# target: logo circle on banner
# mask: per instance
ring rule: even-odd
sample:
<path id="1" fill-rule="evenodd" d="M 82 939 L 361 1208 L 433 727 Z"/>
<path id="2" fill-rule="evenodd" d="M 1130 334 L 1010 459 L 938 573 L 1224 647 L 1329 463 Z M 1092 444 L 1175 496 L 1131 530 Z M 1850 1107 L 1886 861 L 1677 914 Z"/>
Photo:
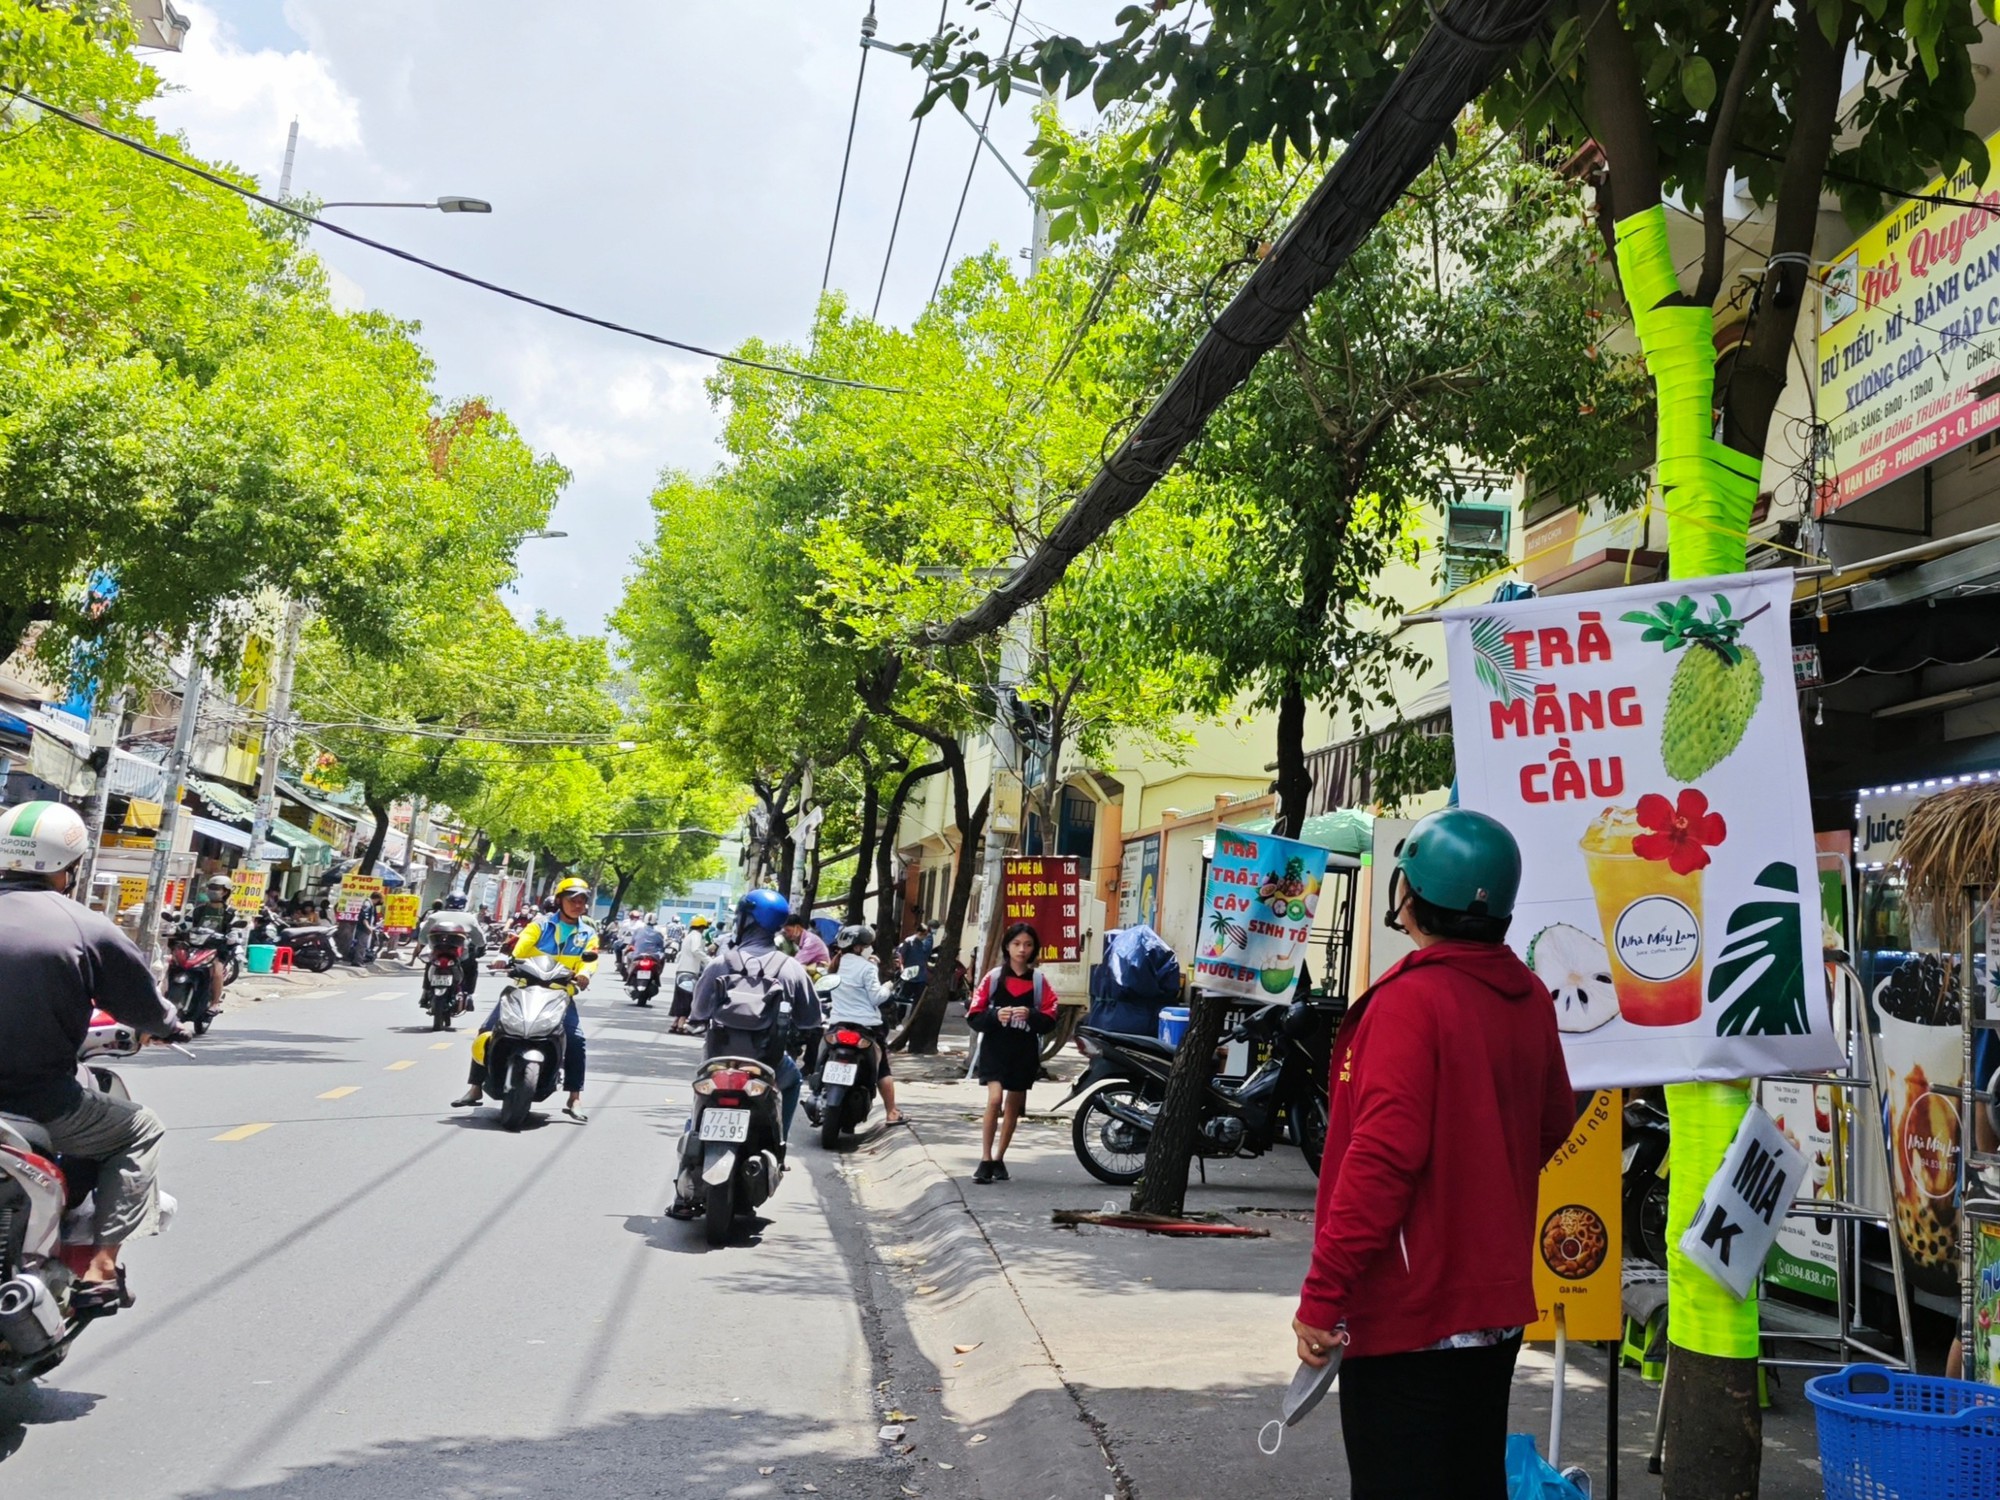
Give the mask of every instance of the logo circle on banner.
<path id="1" fill-rule="evenodd" d="M 1647 981 L 1668 981 L 1688 972 L 1700 955 L 1700 924 L 1694 913 L 1678 899 L 1662 895 L 1650 895 L 1633 902 L 1618 915 L 1614 936 L 1617 957 L 1631 973 Z"/>

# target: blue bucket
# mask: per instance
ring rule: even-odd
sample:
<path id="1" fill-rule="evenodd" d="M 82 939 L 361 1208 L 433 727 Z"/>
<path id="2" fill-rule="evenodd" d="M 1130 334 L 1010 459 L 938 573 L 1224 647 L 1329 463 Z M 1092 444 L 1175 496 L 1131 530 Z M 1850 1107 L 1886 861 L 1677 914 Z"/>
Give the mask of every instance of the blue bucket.
<path id="1" fill-rule="evenodd" d="M 1904 1496 L 1926 1500 L 1988 1500 L 2000 1492 L 2000 1388 L 1894 1371 L 1878 1365 L 1861 1364 L 1807 1381 L 1806 1393 L 1816 1412 L 1822 1475 L 1828 1500 L 1893 1500 Z"/>
<path id="2" fill-rule="evenodd" d="M 1158 1022 L 1158 1038 L 1162 1044 L 1178 1048 L 1191 1020 L 1189 1007 L 1170 1006 L 1160 1008 Z"/>

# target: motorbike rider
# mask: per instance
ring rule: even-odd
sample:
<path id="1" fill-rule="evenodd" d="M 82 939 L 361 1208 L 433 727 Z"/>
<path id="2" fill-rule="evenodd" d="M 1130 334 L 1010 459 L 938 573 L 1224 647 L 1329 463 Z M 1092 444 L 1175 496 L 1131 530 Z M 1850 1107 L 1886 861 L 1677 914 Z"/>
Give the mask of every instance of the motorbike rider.
<path id="1" fill-rule="evenodd" d="M 801 911 L 792 911 L 786 916 L 783 929 L 784 939 L 791 952 L 806 969 L 824 973 L 831 965 L 831 955 L 824 941 L 813 927 L 808 914 Z"/>
<path id="2" fill-rule="evenodd" d="M 693 992 L 692 1019 L 708 1025 L 704 1059 L 726 1056 L 755 1058 L 775 1070 L 783 1102 L 782 1130 L 788 1136 L 803 1078 L 790 1052 L 792 1041 L 781 1022 L 780 1005 L 791 1003 L 791 1027 L 810 1030 L 821 1025 L 820 1005 L 814 986 L 800 962 L 777 948 L 776 939 L 788 916 L 787 903 L 777 892 L 766 889 L 749 891 L 738 903 L 735 941 L 705 967 Z"/>
<path id="3" fill-rule="evenodd" d="M 670 1031 L 675 1034 L 687 1034 L 692 1030 L 689 1023 L 694 987 L 714 953 L 709 942 L 710 919 L 703 914 L 691 918 L 690 929 L 676 957 Z"/>
<path id="4" fill-rule="evenodd" d="M 663 960 L 667 946 L 667 937 L 658 927 L 656 914 L 648 912 L 631 934 L 629 945 L 632 957 L 649 956 Z M 640 1007 L 650 1007 L 650 998 L 637 1001 Z"/>
<path id="5" fill-rule="evenodd" d="M 99 1162 L 90 1262 L 70 1297 L 75 1310 L 103 1312 L 132 1304 L 119 1261 L 120 1246 L 129 1237 L 157 1232 L 159 1226 L 158 1155 L 165 1129 L 151 1110 L 130 1100 L 83 1088 L 76 1077 L 77 1057 L 95 1005 L 143 1034 L 179 1041 L 193 1037 L 161 994 L 140 951 L 109 919 L 67 897 L 89 838 L 77 812 L 55 801 L 32 801 L 0 811 L 0 971 L 8 980 L 0 989 L 0 1111 L 39 1121 L 58 1151 Z"/>
<path id="6" fill-rule="evenodd" d="M 1316 1204 L 1314 1245 L 1292 1326 L 1301 1362 L 1324 1367 L 1337 1345 L 1348 1350 L 1338 1378 L 1342 1425 L 1353 1496 L 1503 1495 L 1509 1392 L 1523 1332 L 1538 1308 L 1532 1268 L 1539 1170 L 1572 1130 L 1575 1111 L 1552 1000 L 1542 983 L 1505 944 L 1521 876 L 1521 851 L 1507 827 L 1486 814 L 1451 806 L 1417 821 L 1398 848 L 1385 921 L 1417 945 L 1350 1006 L 1334 1039 L 1327 1142 Z M 1476 1274 L 1467 1274 L 1466 1244 L 1480 1245 Z"/>
<path id="7" fill-rule="evenodd" d="M 205 899 L 186 910 L 183 921 L 197 932 L 214 932 L 226 938 L 231 937 L 235 915 L 230 905 L 234 884 L 226 875 L 218 873 L 211 876 L 205 884 Z M 211 1015 L 221 1014 L 227 973 L 226 955 L 218 950 L 215 962 L 210 967 Z"/>
<path id="8" fill-rule="evenodd" d="M 881 987 L 878 968 L 873 957 L 874 929 L 865 923 L 843 927 L 836 935 L 834 951 L 837 956 L 836 982 L 828 995 L 827 1026 L 852 1025 L 864 1030 L 873 1040 L 876 1052 L 878 1090 L 884 1106 L 886 1124 L 904 1124 L 904 1118 L 896 1105 L 886 1030 L 880 1008 Z"/>
<path id="9" fill-rule="evenodd" d="M 557 908 L 553 914 L 539 914 L 524 928 L 511 956 L 521 961 L 539 956 L 552 957 L 575 976 L 577 992 L 587 988 L 599 958 L 597 931 L 584 917 L 591 898 L 591 885 L 574 876 L 559 881 L 551 898 Z M 564 1086 L 569 1094 L 562 1113 L 582 1124 L 589 1118 L 580 1108 L 586 1073 L 586 1045 L 574 996 L 564 1010 Z M 451 1102 L 453 1108 L 474 1107 L 482 1101 L 485 1076 L 485 1056 L 488 1037 L 498 1024 L 499 1010 L 497 1003 L 476 1036 L 467 1094 Z"/>
<path id="10" fill-rule="evenodd" d="M 424 916 L 416 932 L 410 963 L 415 967 L 425 963 L 432 938 L 438 931 L 449 930 L 464 933 L 465 941 L 459 965 L 462 996 L 466 1002 L 460 1009 L 468 1009 L 477 982 L 478 961 L 486 952 L 486 940 L 478 922 L 466 908 L 466 897 L 455 894 L 447 897 Z"/>
<path id="11" fill-rule="evenodd" d="M 933 919 L 902 942 L 897 951 L 899 968 L 916 968 L 915 984 L 920 988 L 928 982 L 930 965 L 942 923 Z"/>

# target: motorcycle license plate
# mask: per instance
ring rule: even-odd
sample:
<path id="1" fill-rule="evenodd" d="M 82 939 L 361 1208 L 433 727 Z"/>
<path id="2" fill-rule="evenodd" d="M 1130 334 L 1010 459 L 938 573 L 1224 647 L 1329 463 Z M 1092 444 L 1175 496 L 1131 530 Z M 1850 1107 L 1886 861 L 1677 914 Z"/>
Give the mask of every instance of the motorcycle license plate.
<path id="1" fill-rule="evenodd" d="M 748 1136 L 751 1112 L 746 1109 L 711 1108 L 703 1113 L 700 1121 L 699 1138 L 704 1141 L 745 1142 Z"/>
<path id="2" fill-rule="evenodd" d="M 851 1085 L 855 1082 L 858 1072 L 858 1064 L 852 1062 L 830 1061 L 823 1066 L 823 1082 L 827 1085 Z"/>

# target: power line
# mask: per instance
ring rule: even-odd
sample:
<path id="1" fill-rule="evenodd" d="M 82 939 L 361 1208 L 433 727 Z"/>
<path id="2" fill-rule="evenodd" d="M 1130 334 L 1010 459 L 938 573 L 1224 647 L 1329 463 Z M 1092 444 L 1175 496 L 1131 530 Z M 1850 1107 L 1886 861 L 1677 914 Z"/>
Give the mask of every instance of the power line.
<path id="1" fill-rule="evenodd" d="M 887 247 L 870 316 L 871 321 L 877 320 L 880 306 L 905 204 L 909 184 L 926 116 L 920 114 L 916 119 Z M 934 35 L 942 32 L 950 0 L 941 0 L 940 13 Z"/>
<path id="2" fill-rule="evenodd" d="M 842 209 L 863 86 L 870 50 L 868 43 L 876 32 L 875 4 L 871 1 L 869 9 L 861 24 L 860 63 L 851 111 L 827 253 L 822 277 L 821 292 L 825 293 L 829 285 L 831 267 Z"/>
<path id="3" fill-rule="evenodd" d="M 997 99 L 997 89 L 988 92 L 986 105 L 963 184 L 931 295 L 934 303 L 949 264 L 951 253 L 987 132 Z M 1003 57 L 1011 54 L 1011 44 L 1021 17 L 1023 0 L 1017 0 L 1001 52 Z"/>
<path id="4" fill-rule="evenodd" d="M 906 389 L 810 372 L 724 353 L 584 313 L 438 263 L 305 212 L 43 100 L 23 90 L 0 84 L 0 90 L 74 125 L 304 223 L 452 279 L 571 320 L 732 365 L 823 384 L 893 394 L 910 394 Z"/>

